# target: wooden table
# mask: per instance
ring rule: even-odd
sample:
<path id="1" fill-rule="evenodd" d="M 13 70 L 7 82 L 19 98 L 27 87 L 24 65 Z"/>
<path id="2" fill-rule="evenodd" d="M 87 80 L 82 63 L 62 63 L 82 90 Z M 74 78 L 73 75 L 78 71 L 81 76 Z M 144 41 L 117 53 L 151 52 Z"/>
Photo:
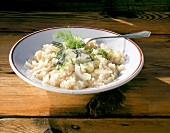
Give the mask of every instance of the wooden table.
<path id="1" fill-rule="evenodd" d="M 134 18 L 129 18 L 125 16 L 119 16 L 115 17 L 100 13 L 101 12 L 11 12 L 0 11 L 0 16 L 0 118 L 0 133 L 31 133 L 78 132 L 85 133 L 89 132 L 104 133 L 110 132 L 121 133 L 148 133 L 152 132 L 156 133 L 167 133 L 170 129 L 170 46 L 170 12 L 146 12 L 142 14 L 136 14 Z M 69 95 L 49 92 L 33 86 L 20 79 L 12 70 L 9 64 L 8 57 L 10 49 L 19 39 L 32 32 L 46 28 L 55 27 L 59 27 L 62 26 L 82 26 L 106 29 L 122 34 L 135 32 L 143 30 L 148 30 L 152 32 L 151 36 L 147 38 L 131 39 L 137 43 L 144 53 L 145 62 L 142 71 L 132 80 L 128 83 L 116 89 L 101 93 L 85 95 Z"/>

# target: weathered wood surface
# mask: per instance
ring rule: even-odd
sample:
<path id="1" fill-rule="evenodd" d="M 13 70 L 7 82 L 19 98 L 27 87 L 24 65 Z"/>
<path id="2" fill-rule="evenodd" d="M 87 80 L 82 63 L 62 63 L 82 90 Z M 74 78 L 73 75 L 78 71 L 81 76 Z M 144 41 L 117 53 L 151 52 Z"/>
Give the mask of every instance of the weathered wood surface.
<path id="1" fill-rule="evenodd" d="M 169 11 L 170 7 L 170 2 L 167 0 L 154 0 L 150 1 L 146 0 L 40 0 L 42 1 L 36 0 L 4 0 L 0 5 L 0 10 L 2 11 L 6 10 L 7 11 L 51 11 L 112 11 L 125 11 L 125 13 L 131 11 L 129 12 L 151 11 Z"/>
<path id="2" fill-rule="evenodd" d="M 25 13 L 19 12 L 11 12 L 1 11 L 0 14 L 0 33 L 4 33 L 3 34 L 6 38 L 6 34 L 18 37 L 19 38 L 31 32 L 42 29 L 51 27 L 68 26 L 87 26 L 99 28 L 102 28 L 120 33 L 128 33 L 143 30 L 150 30 L 154 36 L 155 33 L 156 34 L 167 34 L 167 36 L 170 32 L 169 30 L 170 28 L 169 26 L 170 12 L 150 12 L 140 13 L 135 14 L 136 18 L 116 17 L 112 17 L 106 14 L 102 14 L 99 12 L 23 12 Z M 13 44 L 16 40 L 15 37 Z"/>
<path id="3" fill-rule="evenodd" d="M 170 29 L 169 25 L 170 19 L 170 12 L 146 12 L 143 14 L 136 14 L 137 18 L 117 17 L 109 16 L 106 14 L 101 14 L 97 12 L 25 12 L 0 12 L 0 117 L 5 118 L 0 121 L 0 131 L 11 131 L 16 128 L 24 132 L 28 131 L 29 126 L 34 125 L 33 130 L 30 129 L 30 132 L 45 132 L 45 128 L 47 130 L 49 125 L 64 132 L 77 132 L 70 125 L 76 125 L 80 126 L 80 131 L 85 132 L 90 132 L 90 129 L 99 129 L 95 132 L 107 130 L 110 133 L 112 127 L 118 132 L 124 132 L 128 131 L 135 132 L 164 132 L 169 131 L 170 121 L 169 123 L 170 113 L 170 42 Z M 10 49 L 19 39 L 32 32 L 46 28 L 55 27 L 59 27 L 62 26 L 82 26 L 106 29 L 122 34 L 135 32 L 143 30 L 148 30 L 152 32 L 150 38 L 133 39 L 140 47 L 144 54 L 145 62 L 142 71 L 130 82 L 116 89 L 106 92 L 96 94 L 84 95 L 69 95 L 49 92 L 30 85 L 21 80 L 12 70 L 9 64 L 8 57 Z M 40 122 L 45 120 L 45 127 L 39 128 L 30 117 L 44 117 L 35 119 Z M 49 119 L 42 119 L 45 117 L 58 117 L 49 121 Z M 6 124 L 1 124 L 8 122 L 10 126 L 7 128 Z M 27 119 L 18 119 L 21 117 L 27 117 Z M 94 117 L 100 118 L 102 119 L 89 119 Z M 100 125 L 105 122 L 104 126 Z M 59 124 L 59 128 L 55 126 Z M 14 119 L 7 119 L 6 117 Z"/>
<path id="4" fill-rule="evenodd" d="M 170 96 L 169 85 L 170 81 L 169 76 L 170 71 L 169 66 L 170 62 L 169 57 L 170 49 L 169 39 L 170 41 L 169 19 L 168 17 L 156 20 L 147 20 L 139 18 L 130 19 L 124 17 L 116 18 L 103 16 L 96 12 L 87 13 L 87 12 L 82 13 L 60 12 L 35 12 L 31 13 L 11 12 L 1 12 L 0 25 L 0 60 L 0 90 L 1 102 L 0 115 L 3 116 L 15 115 L 28 116 L 46 116 L 50 115 L 67 116 L 79 116 L 89 115 L 91 110 L 87 106 L 91 99 L 92 99 L 96 96 L 101 97 L 101 95 L 99 94 L 76 96 L 48 92 L 32 86 L 21 80 L 18 76 L 14 74 L 9 64 L 8 57 L 9 52 L 14 43 L 27 34 L 44 28 L 63 26 L 76 26 L 74 25 L 101 28 L 114 31 L 122 34 L 144 30 L 149 30 L 153 33 L 150 38 L 134 39 L 134 40 L 141 48 L 145 57 L 145 62 L 144 67 L 137 77 L 127 84 L 119 88 L 119 91 L 122 96 L 122 107 L 119 112 L 110 110 L 104 113 L 108 115 L 130 115 L 134 116 L 151 115 L 165 115 L 169 116 L 170 112 L 169 107 Z M 102 108 L 107 107 L 107 103 L 97 110 L 97 114 L 92 115 L 103 115 Z M 162 16 L 168 15 L 170 13 L 164 13 Z M 110 93 L 115 93 L 113 89 Z M 126 100 L 124 100 L 123 95 Z"/>
<path id="5" fill-rule="evenodd" d="M 7 118 L 5 119 L 0 119 L 0 132 L 3 133 L 43 133 L 48 129 L 50 128 L 49 120 L 45 118 L 37 119 L 38 118 L 30 119 L 21 119 Z"/>
<path id="6" fill-rule="evenodd" d="M 111 118 L 101 119 L 93 119 L 63 118 L 31 118 L 33 119 L 25 118 L 23 119 L 19 118 L 15 119 L 11 118 L 7 118 L 5 119 L 1 119 L 0 122 L 0 132 L 3 133 L 78 133 L 76 132 L 85 133 L 89 132 L 98 133 L 130 133 L 165 133 L 169 132 L 170 128 L 170 119 L 160 118 L 156 118 L 151 119 L 145 118 L 140 119 L 138 118 L 133 119 L 115 118 L 109 119 Z"/>

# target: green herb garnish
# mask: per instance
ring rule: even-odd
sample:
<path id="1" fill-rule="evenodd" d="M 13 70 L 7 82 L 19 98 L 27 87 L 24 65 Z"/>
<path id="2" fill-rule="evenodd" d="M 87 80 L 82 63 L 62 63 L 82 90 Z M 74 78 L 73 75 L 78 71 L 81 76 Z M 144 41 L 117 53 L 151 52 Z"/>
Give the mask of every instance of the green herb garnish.
<path id="1" fill-rule="evenodd" d="M 62 38 L 65 43 L 65 45 L 66 49 L 70 48 L 71 49 L 75 49 L 84 47 L 84 43 L 82 39 L 78 36 L 73 36 L 70 30 L 63 30 L 65 31 L 61 31 L 54 34 L 53 37 L 54 39 L 61 38 Z"/>
<path id="2" fill-rule="evenodd" d="M 102 55 L 102 57 L 107 58 L 108 53 L 102 49 L 100 49 L 97 54 L 100 55 Z"/>
<path id="3" fill-rule="evenodd" d="M 56 57 L 58 60 L 57 64 L 60 65 L 62 65 L 65 61 L 66 54 L 62 51 L 64 50 L 61 50 L 57 52 L 57 57 Z"/>
<path id="4" fill-rule="evenodd" d="M 85 48 L 85 50 L 87 54 L 91 54 L 93 51 L 93 49 Z"/>

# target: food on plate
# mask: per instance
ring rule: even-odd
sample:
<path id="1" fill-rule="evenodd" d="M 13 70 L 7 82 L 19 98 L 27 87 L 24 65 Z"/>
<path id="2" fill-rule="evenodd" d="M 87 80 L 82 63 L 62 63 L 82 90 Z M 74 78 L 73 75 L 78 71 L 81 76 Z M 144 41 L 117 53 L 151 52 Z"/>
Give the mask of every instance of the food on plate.
<path id="1" fill-rule="evenodd" d="M 29 71 L 33 77 L 39 78 L 45 86 L 47 84 L 55 87 L 59 87 L 65 89 L 78 90 L 87 88 L 91 87 L 102 86 L 114 81 L 125 68 L 123 64 L 125 61 L 125 57 L 122 51 L 118 50 L 114 51 L 105 44 L 101 43 L 102 44 L 97 44 L 95 40 L 91 41 L 86 45 L 84 45 L 84 41 L 81 37 L 73 35 L 70 30 L 60 31 L 53 35 L 54 40 L 55 39 L 59 38 L 63 39 L 62 44 L 54 43 L 44 44 L 42 48 L 36 52 L 32 59 L 27 60 L 25 64 L 29 69 Z"/>

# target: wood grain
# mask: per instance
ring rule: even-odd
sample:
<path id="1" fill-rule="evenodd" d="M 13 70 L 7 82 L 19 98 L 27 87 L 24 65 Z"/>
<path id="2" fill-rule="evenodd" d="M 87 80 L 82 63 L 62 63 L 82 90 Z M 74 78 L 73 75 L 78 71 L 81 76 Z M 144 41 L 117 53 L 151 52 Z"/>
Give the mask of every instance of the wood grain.
<path id="1" fill-rule="evenodd" d="M 65 26 L 82 26 L 98 28 L 102 28 L 108 30 L 109 30 L 122 34 L 130 33 L 142 30 L 150 30 L 154 36 L 155 33 L 156 34 L 165 34 L 169 35 L 170 33 L 169 21 L 170 19 L 169 17 L 166 17 L 166 19 L 150 20 L 140 18 L 140 16 L 144 15 L 146 14 L 140 14 L 137 18 L 117 17 L 112 17 L 106 14 L 102 14 L 98 12 L 0 12 L 0 33 L 3 33 L 3 39 L 12 35 L 14 38 L 17 33 L 17 35 L 21 35 L 21 37 L 29 33 L 46 28 Z M 170 13 L 162 12 L 163 15 L 167 15 Z"/>
<path id="2" fill-rule="evenodd" d="M 104 132 L 107 133 L 124 133 L 128 132 L 135 133 L 137 132 L 142 133 L 151 133 L 153 132 L 158 133 L 162 133 L 166 132 L 170 130 L 169 126 L 170 124 L 170 120 L 168 119 L 126 119 L 111 119 L 107 118 L 105 119 L 51 119 L 49 120 L 51 127 L 58 129 L 63 132 L 68 132 L 72 133 L 77 132 L 85 133 L 89 132 L 100 133 Z"/>
<path id="3" fill-rule="evenodd" d="M 0 119 L 0 132 L 3 133 L 43 133 L 49 128 L 50 128 L 49 122 L 48 119 L 44 118 L 38 119 L 39 118 L 35 118 L 29 119 L 31 118 L 25 119 L 21 119 L 7 118 L 5 119 Z"/>
<path id="4" fill-rule="evenodd" d="M 127 11 L 125 12 L 134 11 L 139 11 L 137 12 L 144 11 L 167 11 L 169 10 L 170 2 L 166 0 L 156 0 L 152 1 L 142 0 L 98 0 L 73 0 L 41 0 L 41 2 L 38 0 L 15 0 L 11 1 L 9 0 L 5 0 L 0 6 L 0 10 L 3 11 L 28 11 L 75 11 L 103 11 L 108 10 L 113 12 L 116 11 Z M 10 1 L 10 5 L 9 3 Z"/>
<path id="5" fill-rule="evenodd" d="M 0 119 L 0 132 L 3 133 L 74 133 L 78 132 L 85 133 L 89 132 L 98 133 L 104 132 L 105 133 L 112 133 L 114 130 L 114 133 L 124 133 L 128 132 L 133 133 L 139 132 L 137 133 L 164 133 L 169 131 L 170 129 L 170 120 L 165 118 L 155 118 L 151 119 L 145 118 L 141 119 L 137 118 L 131 119 L 118 118 L 94 119 L 80 119 L 76 118 L 72 119 L 64 118 L 48 118 L 50 119 L 44 118 L 19 118 L 15 119 L 11 118 Z"/>
<path id="6" fill-rule="evenodd" d="M 170 36 L 169 17 L 165 17 L 161 19 L 146 19 L 138 17 L 137 18 L 117 17 L 101 14 L 98 12 L 23 12 L 11 12 L 1 11 L 0 14 L 0 86 L 0 116 L 3 117 L 50 117 L 79 117 L 83 118 L 100 117 L 156 117 L 170 117 L 170 104 L 169 106 L 170 98 L 170 68 Z M 69 95 L 49 92 L 33 86 L 23 81 L 14 73 L 9 64 L 8 56 L 11 48 L 19 39 L 32 32 L 46 28 L 64 26 L 83 26 L 106 29 L 122 34 L 136 32 L 142 30 L 148 30 L 152 32 L 151 36 L 148 38 L 134 39 L 132 40 L 137 43 L 143 52 L 145 60 L 144 66 L 141 72 L 133 80 L 117 89 L 106 92 L 88 95 Z M 168 16 L 169 12 L 164 12 L 162 16 Z M 154 15 L 159 13 L 150 13 Z M 146 14 L 151 14 L 147 12 Z"/>

